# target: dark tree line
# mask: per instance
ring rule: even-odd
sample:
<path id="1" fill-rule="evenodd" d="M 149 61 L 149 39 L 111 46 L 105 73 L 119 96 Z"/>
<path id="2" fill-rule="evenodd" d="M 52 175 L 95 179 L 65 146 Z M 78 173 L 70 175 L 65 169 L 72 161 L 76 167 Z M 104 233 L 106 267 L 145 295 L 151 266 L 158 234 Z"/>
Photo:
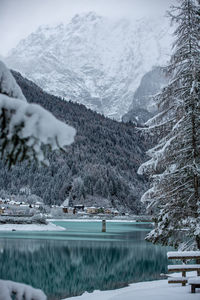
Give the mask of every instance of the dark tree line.
<path id="1" fill-rule="evenodd" d="M 29 164 L 25 163 L 18 164 L 10 170 L 6 169 L 3 161 L 0 161 L 0 189 L 5 189 L 17 194 L 21 186 L 29 185 L 33 193 L 43 198 L 47 204 L 60 203 L 69 195 L 71 203 L 76 203 L 81 200 L 84 202 L 88 195 L 100 196 L 109 199 L 114 207 L 124 206 L 129 208 L 138 213 L 142 208 L 139 199 L 146 186 L 147 182 L 146 177 L 137 175 L 137 170 L 139 166 L 145 159 L 145 153 L 148 143 L 136 130 L 132 124 L 128 124 L 122 123 L 109 119 L 86 108 L 82 105 L 64 101 L 60 98 L 48 94 L 33 83 L 22 77 L 19 73 L 13 72 L 17 82 L 21 88 L 28 102 L 34 102 L 41 105 L 46 109 L 50 111 L 59 119 L 76 128 L 77 132 L 75 143 L 68 147 L 66 153 L 55 152 L 48 154 L 50 162 L 50 167 L 39 167 L 34 163 Z"/>

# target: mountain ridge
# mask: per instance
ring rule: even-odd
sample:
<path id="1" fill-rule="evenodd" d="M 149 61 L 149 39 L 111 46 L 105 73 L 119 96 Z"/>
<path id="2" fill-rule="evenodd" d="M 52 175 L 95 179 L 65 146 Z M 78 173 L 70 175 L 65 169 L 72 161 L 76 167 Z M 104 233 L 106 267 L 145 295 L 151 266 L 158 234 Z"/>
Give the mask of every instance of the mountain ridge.
<path id="1" fill-rule="evenodd" d="M 111 20 L 105 17 L 99 16 L 93 12 L 80 15 L 75 15 L 68 24 L 60 24 L 53 27 L 47 26 L 39 27 L 36 31 L 20 42 L 16 48 L 12 50 L 6 60 L 9 66 L 19 71 L 46 91 L 50 93 L 64 98 L 71 101 L 81 103 L 88 107 L 109 117 L 119 120 L 128 111 L 132 101 L 133 95 L 145 73 L 151 70 L 154 65 L 162 65 L 166 63 L 168 56 L 171 41 L 169 24 L 160 20 L 152 20 L 142 19 L 135 21 L 120 19 L 116 21 Z"/>

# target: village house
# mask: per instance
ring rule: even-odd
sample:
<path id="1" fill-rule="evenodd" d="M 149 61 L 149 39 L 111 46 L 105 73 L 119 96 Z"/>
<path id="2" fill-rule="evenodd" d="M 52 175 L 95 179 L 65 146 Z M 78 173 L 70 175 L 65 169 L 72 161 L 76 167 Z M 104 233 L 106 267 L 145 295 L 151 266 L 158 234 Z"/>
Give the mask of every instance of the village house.
<path id="1" fill-rule="evenodd" d="M 63 208 L 63 213 L 68 213 L 68 207 L 63 207 L 62 210 Z"/>
<path id="2" fill-rule="evenodd" d="M 33 207 L 39 209 L 39 208 L 44 206 L 44 203 L 40 201 L 37 201 L 36 203 L 32 205 Z"/>
<path id="3" fill-rule="evenodd" d="M 87 207 L 86 212 L 89 214 L 97 214 L 99 209 L 96 207 Z"/>
<path id="4" fill-rule="evenodd" d="M 30 196 L 31 194 L 31 189 L 27 186 L 20 188 L 19 194 L 22 195 Z"/>
<path id="5" fill-rule="evenodd" d="M 118 216 L 119 215 L 119 211 L 118 210 L 114 210 L 113 212 L 114 216 Z"/>
<path id="6" fill-rule="evenodd" d="M 80 204 L 76 205 L 74 205 L 74 209 L 77 211 L 81 211 L 79 210 L 84 211 L 84 205 Z"/>
<path id="7" fill-rule="evenodd" d="M 69 198 L 66 198 L 64 202 L 62 203 L 61 207 L 63 211 L 63 213 L 69 213 L 69 206 L 68 208 L 69 202 Z M 73 212 L 74 211 L 70 212 L 73 213 Z"/>
<path id="8" fill-rule="evenodd" d="M 4 214 L 5 210 L 5 207 L 0 207 L 0 215 Z"/>
<path id="9" fill-rule="evenodd" d="M 112 212 L 112 210 L 107 208 L 108 209 L 105 209 L 104 213 L 107 214 L 111 214 Z"/>

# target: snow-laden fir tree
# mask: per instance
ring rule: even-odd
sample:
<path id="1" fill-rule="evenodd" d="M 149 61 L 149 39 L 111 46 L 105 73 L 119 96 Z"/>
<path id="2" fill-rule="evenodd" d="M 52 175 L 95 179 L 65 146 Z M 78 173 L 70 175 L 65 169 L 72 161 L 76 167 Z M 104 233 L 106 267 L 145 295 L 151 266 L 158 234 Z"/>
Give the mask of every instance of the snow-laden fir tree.
<path id="1" fill-rule="evenodd" d="M 15 164 L 18 161 L 35 159 L 38 163 L 47 163 L 46 157 L 47 155 L 47 147 L 53 150 L 58 149 L 63 149 L 64 146 L 69 145 L 74 141 L 75 129 L 56 119 L 52 114 L 36 104 L 28 104 L 21 90 L 11 73 L 6 67 L 3 62 L 0 61 L 0 154 L 7 161 L 10 166 Z"/>
<path id="2" fill-rule="evenodd" d="M 155 215 L 155 229 L 151 231 L 147 237 L 148 240 L 154 243 L 160 243 L 164 245 L 170 245 L 184 249 L 200 249 L 200 47 L 199 43 L 200 39 L 200 15 L 199 13 L 200 3 L 194 0 L 180 0 L 178 6 L 171 9 L 170 15 L 177 23 L 175 33 L 175 41 L 173 47 L 173 53 L 167 70 L 170 77 L 169 83 L 156 98 L 160 112 L 148 122 L 150 132 L 155 132 L 160 134 L 160 139 L 157 145 L 147 153 L 152 158 L 142 165 L 137 172 L 140 174 L 148 174 L 152 181 L 152 187 L 143 195 L 142 200 L 148 202 L 148 209 Z"/>

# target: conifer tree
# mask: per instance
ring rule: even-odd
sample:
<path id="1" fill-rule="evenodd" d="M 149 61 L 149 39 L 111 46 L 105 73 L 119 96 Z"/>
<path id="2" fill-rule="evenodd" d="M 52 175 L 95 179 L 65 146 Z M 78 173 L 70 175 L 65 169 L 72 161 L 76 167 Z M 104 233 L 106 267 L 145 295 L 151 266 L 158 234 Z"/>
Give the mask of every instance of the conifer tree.
<path id="1" fill-rule="evenodd" d="M 200 249 L 200 47 L 199 43 L 200 37 L 200 18 L 199 11 L 200 3 L 194 0 L 180 0 L 178 7 L 171 8 L 170 17 L 178 23 L 174 33 L 175 37 L 171 59 L 167 69 L 170 79 L 169 83 L 156 98 L 160 112 L 152 119 L 148 123 L 150 131 L 155 131 L 160 134 L 160 139 L 157 145 L 152 149 L 148 151 L 148 155 L 152 158 L 139 168 L 138 173 L 141 174 L 145 173 L 149 175 L 152 181 L 152 187 L 143 195 L 142 201 L 148 201 L 148 208 L 155 216 L 155 229 L 147 236 L 147 240 L 165 245 L 169 245 L 193 249 Z"/>

